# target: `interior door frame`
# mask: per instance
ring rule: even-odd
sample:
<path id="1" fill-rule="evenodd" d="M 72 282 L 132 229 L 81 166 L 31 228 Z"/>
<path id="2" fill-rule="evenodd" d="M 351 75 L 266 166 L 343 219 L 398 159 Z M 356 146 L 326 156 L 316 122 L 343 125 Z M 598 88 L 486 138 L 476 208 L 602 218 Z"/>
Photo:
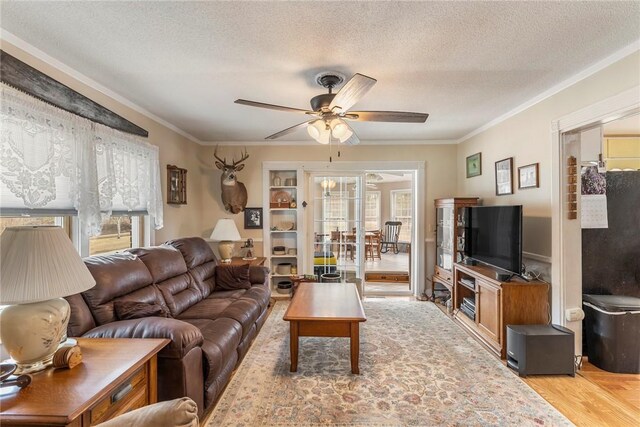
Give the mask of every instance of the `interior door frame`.
<path id="1" fill-rule="evenodd" d="M 305 173 L 309 172 L 332 173 L 339 171 L 359 171 L 376 170 L 381 172 L 388 171 L 406 171 L 413 174 L 413 189 L 415 196 L 415 203 L 413 207 L 415 222 L 412 239 L 414 243 L 411 248 L 412 264 L 411 274 L 412 286 L 412 294 L 418 298 L 425 292 L 426 282 L 426 247 L 425 234 L 426 202 L 425 161 L 342 161 L 332 162 L 310 161 L 300 161 L 298 162 L 263 162 L 263 167 L 274 165 L 277 166 L 285 164 L 291 169 L 300 169 Z M 303 234 L 305 239 L 309 230 L 305 230 Z M 306 263 L 303 267 L 308 270 Z M 307 248 L 307 241 L 303 247 Z M 307 223 L 305 218 L 305 228 Z"/>
<path id="2" fill-rule="evenodd" d="M 566 169 L 565 154 L 562 135 L 586 129 L 635 114 L 640 114 L 640 85 L 620 93 L 555 120 L 551 124 L 552 154 L 552 264 L 551 268 L 552 282 L 551 289 L 552 293 L 551 306 L 552 322 L 572 329 L 575 334 L 575 346 L 576 354 L 582 354 L 582 321 L 568 321 L 565 314 L 568 309 L 582 309 L 582 285 L 580 276 L 573 274 L 576 263 L 570 263 L 569 253 L 577 250 L 575 242 L 581 242 L 581 233 L 579 228 L 571 227 L 567 219 L 567 193 L 563 178 Z"/>

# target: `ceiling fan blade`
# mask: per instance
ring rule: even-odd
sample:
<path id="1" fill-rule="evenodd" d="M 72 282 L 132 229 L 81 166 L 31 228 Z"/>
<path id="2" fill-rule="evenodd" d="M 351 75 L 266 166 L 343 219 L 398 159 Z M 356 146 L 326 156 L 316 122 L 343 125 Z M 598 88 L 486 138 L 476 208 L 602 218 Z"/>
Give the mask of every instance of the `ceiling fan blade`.
<path id="1" fill-rule="evenodd" d="M 361 99 L 375 84 L 377 80 L 367 76 L 357 73 L 338 91 L 328 108 L 332 110 L 335 109 L 339 112 L 345 112 Z"/>
<path id="2" fill-rule="evenodd" d="M 241 99 L 236 99 L 235 103 L 243 105 L 281 111 L 298 113 L 309 114 L 315 114 L 315 112 L 307 110 L 301 109 L 270 104 L 252 101 Z"/>
<path id="3" fill-rule="evenodd" d="M 346 119 L 358 121 L 389 122 L 418 123 L 425 123 L 430 114 L 423 113 L 390 111 L 348 111 L 350 112 L 343 117 Z"/>
<path id="4" fill-rule="evenodd" d="M 276 139 L 283 136 L 293 132 L 307 125 L 312 121 L 308 121 L 290 127 L 285 129 L 281 131 L 266 137 L 265 139 L 270 140 Z"/>

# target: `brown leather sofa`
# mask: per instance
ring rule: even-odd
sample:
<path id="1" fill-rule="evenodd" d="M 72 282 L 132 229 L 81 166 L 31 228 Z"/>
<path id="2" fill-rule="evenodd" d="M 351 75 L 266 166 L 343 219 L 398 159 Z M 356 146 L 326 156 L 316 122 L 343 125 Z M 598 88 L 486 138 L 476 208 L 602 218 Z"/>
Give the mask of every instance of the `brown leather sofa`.
<path id="1" fill-rule="evenodd" d="M 213 404 L 229 380 L 232 372 L 246 353 L 251 343 L 266 320 L 270 294 L 267 268 L 251 266 L 249 272 L 250 289 L 223 289 L 216 285 L 217 262 L 211 248 L 203 239 L 194 237 L 173 240 L 156 247 L 132 249 L 120 254 L 88 257 L 84 260 L 96 281 L 96 286 L 85 292 L 67 297 L 72 309 L 67 335 L 77 337 L 130 338 L 167 338 L 172 341 L 158 355 L 158 397 L 160 401 L 186 396 L 196 401 L 200 416 Z M 133 301 L 159 305 L 169 313 L 170 317 L 148 317 L 119 321 L 114 307 L 119 301 Z"/>

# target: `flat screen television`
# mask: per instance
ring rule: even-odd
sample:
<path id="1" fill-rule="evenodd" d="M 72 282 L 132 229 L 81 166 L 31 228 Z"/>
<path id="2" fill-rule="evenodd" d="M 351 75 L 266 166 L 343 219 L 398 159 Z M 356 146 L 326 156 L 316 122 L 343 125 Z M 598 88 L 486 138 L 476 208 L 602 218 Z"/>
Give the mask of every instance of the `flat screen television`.
<path id="1" fill-rule="evenodd" d="M 465 229 L 465 256 L 473 259 L 499 268 L 515 274 L 521 274 L 522 262 L 522 205 L 514 206 L 493 206 L 471 207 L 466 208 Z"/>

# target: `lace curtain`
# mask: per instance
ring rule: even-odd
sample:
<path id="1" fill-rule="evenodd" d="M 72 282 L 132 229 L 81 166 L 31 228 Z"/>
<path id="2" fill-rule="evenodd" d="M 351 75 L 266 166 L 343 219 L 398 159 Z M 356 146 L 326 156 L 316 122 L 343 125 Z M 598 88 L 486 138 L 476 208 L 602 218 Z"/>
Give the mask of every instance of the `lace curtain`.
<path id="1" fill-rule="evenodd" d="M 99 234 L 102 220 L 114 211 L 143 212 L 153 216 L 157 230 L 163 226 L 163 217 L 158 148 L 145 142 L 142 138 L 123 133 L 59 109 L 3 84 L 0 87 L 0 185 L 1 209 L 6 213 L 23 213 L 31 211 L 37 213 L 76 212 L 86 232 L 90 235 Z"/>

